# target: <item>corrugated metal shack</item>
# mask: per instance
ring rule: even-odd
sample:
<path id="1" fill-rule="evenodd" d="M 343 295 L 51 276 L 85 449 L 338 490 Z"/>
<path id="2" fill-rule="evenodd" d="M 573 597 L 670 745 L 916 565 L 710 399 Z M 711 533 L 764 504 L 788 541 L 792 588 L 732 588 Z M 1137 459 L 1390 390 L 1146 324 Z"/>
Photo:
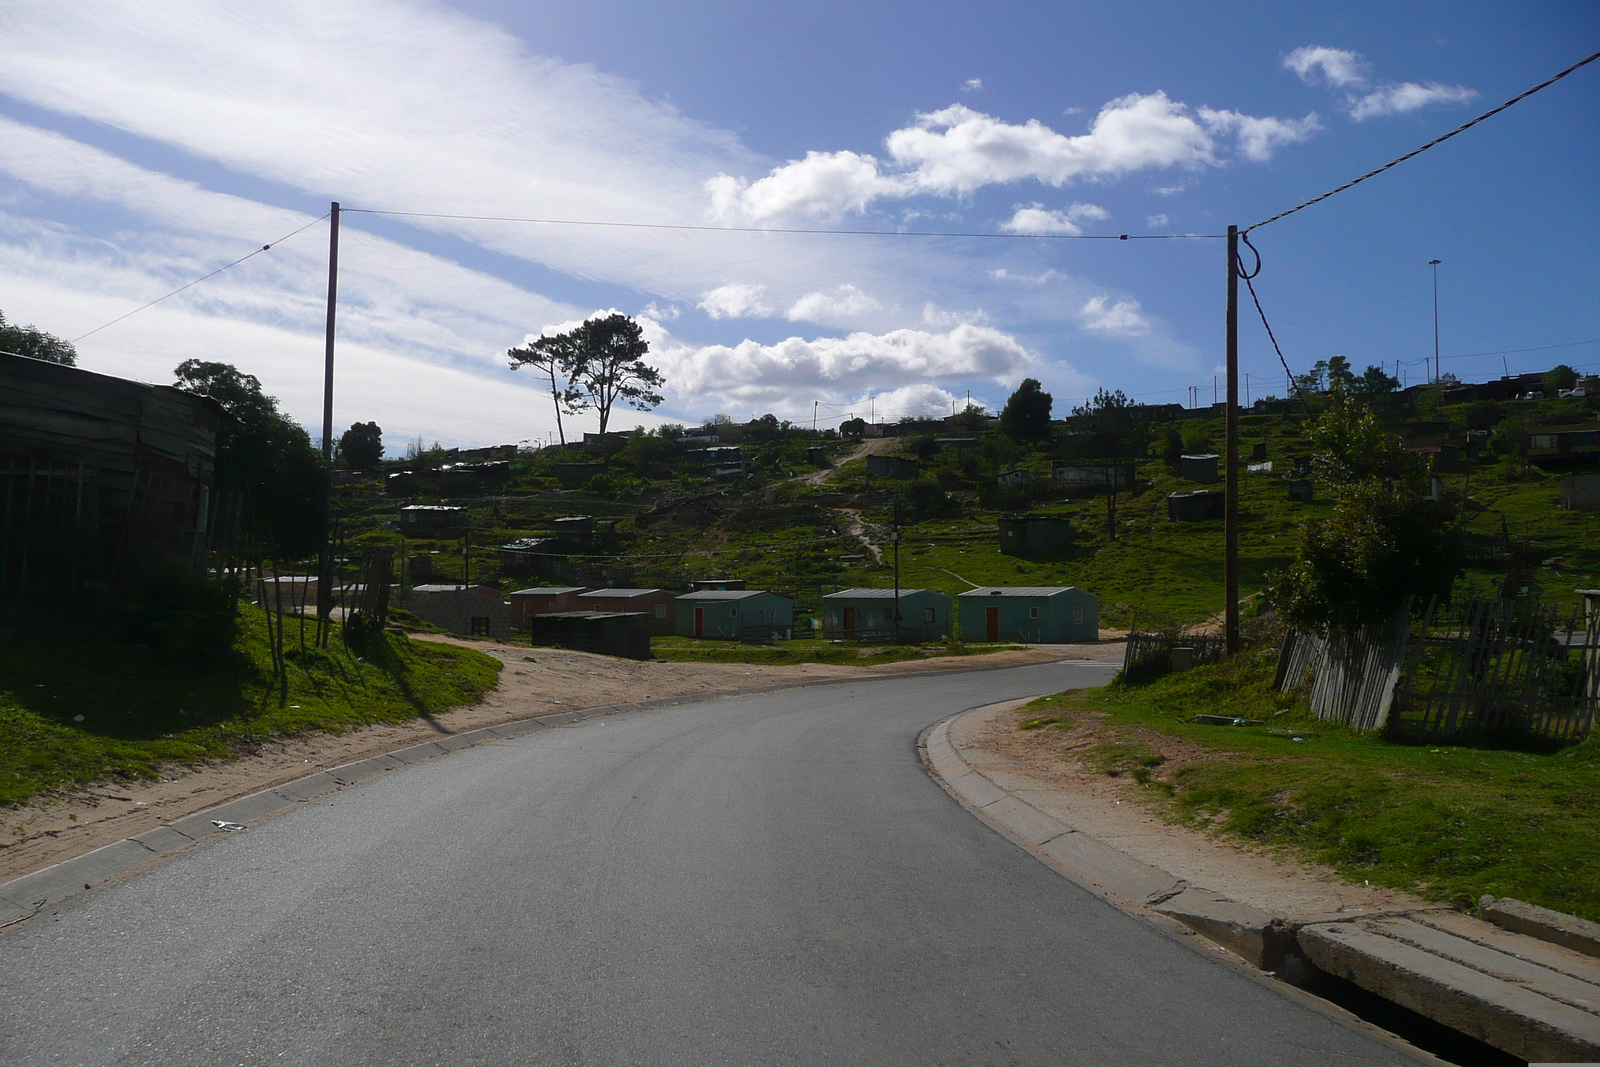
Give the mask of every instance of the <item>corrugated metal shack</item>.
<path id="1" fill-rule="evenodd" d="M 918 460 L 892 455 L 870 454 L 866 458 L 866 470 L 869 475 L 878 475 L 898 479 L 912 479 L 917 477 L 919 470 Z"/>
<path id="2" fill-rule="evenodd" d="M 1196 490 L 1189 492 L 1175 492 L 1168 495 L 1167 501 L 1169 522 L 1193 522 L 1224 518 L 1226 495 L 1223 490 Z"/>
<path id="3" fill-rule="evenodd" d="M 410 611 L 425 621 L 456 634 L 504 639 L 509 638 L 515 621 L 510 603 L 503 600 L 499 590 L 484 586 L 462 586 L 442 584 L 416 585 L 399 602 L 398 606 Z"/>
<path id="4" fill-rule="evenodd" d="M 951 634 L 951 599 L 946 595 L 932 590 L 903 588 L 898 592 L 900 623 L 894 622 L 895 590 L 891 588 L 857 588 L 843 590 L 823 597 L 823 635 L 830 640 L 888 641 L 929 641 L 946 639 Z"/>
<path id="5" fill-rule="evenodd" d="M 559 646 L 572 650 L 643 660 L 651 659 L 650 630 L 651 618 L 647 613 L 586 611 L 569 611 L 533 615 L 528 618 L 532 646 Z"/>
<path id="6" fill-rule="evenodd" d="M 998 521 L 999 545 L 1002 554 L 1025 558 L 1036 558 L 1065 552 L 1072 546 L 1072 529 L 1070 517 L 1064 516 L 1029 515 L 1004 516 Z"/>
<path id="7" fill-rule="evenodd" d="M 238 524 L 235 502 L 218 500 L 214 487 L 217 428 L 226 415 L 217 402 L 167 386 L 152 385 L 0 352 L 0 589 L 10 594 L 32 591 L 110 593 L 153 575 L 204 575 L 212 536 L 219 524 Z"/>
<path id="8" fill-rule="evenodd" d="M 524 625 L 530 615 L 558 613 L 579 610 L 576 599 L 578 595 L 587 591 L 587 586 L 544 586 L 524 589 L 510 593 L 508 598 L 513 608 L 513 617 Z"/>
<path id="9" fill-rule="evenodd" d="M 683 636 L 737 640 L 770 640 L 791 638 L 793 626 L 793 600 L 764 590 L 703 590 L 675 597 L 676 633 Z"/>
<path id="10" fill-rule="evenodd" d="M 673 608 L 675 593 L 659 588 L 602 588 L 579 594 L 576 599 L 577 606 L 582 609 L 606 612 L 643 613 L 650 617 L 650 632 L 654 634 L 671 635 L 676 630 Z"/>
<path id="11" fill-rule="evenodd" d="M 1186 454 L 1180 456 L 1179 465 L 1180 476 L 1189 481 L 1212 485 L 1220 480 L 1219 469 L 1220 455 L 1209 454 Z"/>
<path id="12" fill-rule="evenodd" d="M 1016 641 L 1034 643 L 1059 643 L 1098 640 L 1098 598 L 1077 587 L 982 587 L 961 593 L 958 597 L 961 636 L 964 641 Z"/>

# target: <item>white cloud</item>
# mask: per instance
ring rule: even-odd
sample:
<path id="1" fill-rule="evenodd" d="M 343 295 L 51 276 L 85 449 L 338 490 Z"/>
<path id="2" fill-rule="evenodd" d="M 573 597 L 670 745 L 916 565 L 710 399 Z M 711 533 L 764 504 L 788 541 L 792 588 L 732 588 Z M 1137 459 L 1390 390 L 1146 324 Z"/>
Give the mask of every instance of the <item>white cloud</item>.
<path id="1" fill-rule="evenodd" d="M 1091 298 L 1080 310 L 1080 320 L 1085 328 L 1092 332 L 1118 338 L 1130 338 L 1143 337 L 1151 332 L 1152 324 L 1143 312 L 1139 301 L 1130 298 L 1112 303 L 1109 297 L 1102 295 Z"/>
<path id="2" fill-rule="evenodd" d="M 713 218 L 761 222 L 797 215 L 837 218 L 848 212 L 863 212 L 875 200 L 925 194 L 947 196 L 968 194 L 987 185 L 1029 180 L 1057 187 L 1074 180 L 1108 179 L 1142 169 L 1193 168 L 1219 164 L 1215 135 L 1235 135 L 1244 158 L 1264 161 L 1277 146 L 1303 139 L 1320 126 L 1314 115 L 1298 120 L 1257 118 L 1230 111 L 1201 110 L 1198 120 L 1188 107 L 1160 93 L 1134 94 L 1110 101 L 1100 110 L 1087 134 L 1066 137 L 1035 120 L 1015 125 L 959 104 L 918 116 L 914 125 L 893 131 L 886 140 L 891 170 L 874 157 L 849 151 L 808 153 L 753 182 L 723 173 L 707 182 Z"/>
<path id="3" fill-rule="evenodd" d="M 737 406 L 753 406 L 781 413 L 808 411 L 814 399 L 831 401 L 869 390 L 892 389 L 977 378 L 1009 382 L 1036 362 L 1036 357 L 1011 335 L 989 327 L 963 323 L 943 333 L 905 328 L 882 334 L 854 333 L 842 338 L 825 337 L 809 340 L 797 336 L 769 345 L 748 339 L 735 346 L 672 347 L 659 354 L 658 361 L 674 391 L 691 396 L 714 395 L 727 398 Z"/>
<path id="4" fill-rule="evenodd" d="M 1358 53 L 1322 46 L 1304 46 L 1291 52 L 1283 59 L 1284 67 L 1294 72 L 1309 86 L 1325 82 L 1336 88 L 1358 88 L 1367 85 L 1366 62 Z"/>
<path id="5" fill-rule="evenodd" d="M 653 319 L 659 322 L 675 321 L 680 317 L 681 311 L 676 305 L 669 305 L 663 308 L 653 301 L 646 306 L 640 317 Z"/>
<path id="6" fill-rule="evenodd" d="M 1051 281 L 1065 276 L 1051 268 L 1037 275 L 1032 275 L 1014 272 L 1004 268 L 996 268 L 986 272 L 988 276 L 998 281 L 1014 281 L 1037 286 L 1045 285 Z"/>
<path id="7" fill-rule="evenodd" d="M 983 83 L 981 79 L 975 77 L 965 81 L 961 87 L 961 91 L 966 93 L 977 92 L 983 90 Z"/>
<path id="8" fill-rule="evenodd" d="M 1170 221 L 1168 214 L 1163 213 L 1147 215 L 1146 224 L 1148 228 L 1158 228 L 1167 226 Z"/>
<path id="9" fill-rule="evenodd" d="M 1014 216 L 1000 225 L 1001 231 L 1022 234 L 1060 234 L 1075 235 L 1082 232 L 1079 223 L 1085 221 L 1102 221 L 1110 217 L 1109 212 L 1097 205 L 1086 203 L 1075 203 L 1065 211 L 1044 209 L 1041 203 L 1035 202 L 1029 205 L 1016 205 Z"/>
<path id="10" fill-rule="evenodd" d="M 730 283 L 704 293 L 698 306 L 714 319 L 753 317 L 765 317 L 772 314 L 772 309 L 761 300 L 766 286 L 755 284 Z"/>
<path id="11" fill-rule="evenodd" d="M 1169 197 L 1186 191 L 1189 186 L 1186 184 L 1178 184 L 1170 186 L 1160 187 L 1153 190 L 1158 196 Z"/>
<path id="12" fill-rule="evenodd" d="M 1434 82 L 1425 85 L 1407 82 L 1400 84 L 1383 86 L 1369 93 L 1351 99 L 1351 118 L 1358 122 L 1369 118 L 1410 112 L 1432 104 L 1455 104 L 1468 102 L 1479 94 L 1464 86 L 1449 86 Z"/>
<path id="13" fill-rule="evenodd" d="M 878 301 L 851 284 L 843 284 L 830 291 L 817 291 L 806 294 L 794 302 L 785 315 L 790 320 L 829 323 L 851 318 L 877 310 L 881 307 Z"/>
<path id="14" fill-rule="evenodd" d="M 962 311 L 942 309 L 932 302 L 928 302 L 923 306 L 921 318 L 924 324 L 937 329 L 944 329 L 958 325 L 986 325 L 991 321 L 989 315 L 981 309 Z"/>

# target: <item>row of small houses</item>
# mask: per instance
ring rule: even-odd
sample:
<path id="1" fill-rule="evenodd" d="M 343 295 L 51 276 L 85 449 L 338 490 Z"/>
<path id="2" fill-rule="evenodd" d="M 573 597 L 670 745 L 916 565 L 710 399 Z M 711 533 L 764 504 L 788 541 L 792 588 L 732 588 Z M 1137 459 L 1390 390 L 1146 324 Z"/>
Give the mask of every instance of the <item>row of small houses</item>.
<path id="1" fill-rule="evenodd" d="M 534 587 L 503 595 L 487 586 L 421 585 L 413 587 L 399 604 L 429 623 L 460 634 L 506 639 L 516 631 L 529 631 L 532 642 L 648 659 L 651 635 L 766 642 L 794 637 L 794 600 L 769 591 L 744 589 L 739 581 L 701 583 L 703 587 L 681 594 L 661 589 L 590 589 L 583 587 Z M 848 589 L 824 596 L 820 629 L 826 639 L 865 641 L 935 641 L 953 637 L 958 629 L 967 641 L 1057 643 L 1097 640 L 1099 599 L 1078 587 L 979 587 L 954 597 L 928 589 Z"/>

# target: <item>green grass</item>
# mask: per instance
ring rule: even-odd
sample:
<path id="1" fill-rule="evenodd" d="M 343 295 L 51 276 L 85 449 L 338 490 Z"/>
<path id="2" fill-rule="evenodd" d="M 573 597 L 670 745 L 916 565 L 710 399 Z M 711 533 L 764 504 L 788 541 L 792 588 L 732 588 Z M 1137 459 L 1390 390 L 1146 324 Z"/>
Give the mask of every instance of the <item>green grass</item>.
<path id="1" fill-rule="evenodd" d="M 1285 849 L 1337 869 L 1346 878 L 1390 886 L 1470 908 L 1482 893 L 1513 897 L 1600 921 L 1600 822 L 1593 813 L 1600 800 L 1600 738 L 1547 755 L 1493 748 L 1401 745 L 1308 717 L 1301 703 L 1271 690 L 1271 653 L 1192 670 L 1142 687 L 1109 687 L 1061 695 L 1037 706 L 1055 716 L 1068 712 L 1081 721 L 1097 720 L 1101 729 L 1087 756 L 1106 774 L 1129 777 L 1149 787 L 1145 794 L 1171 818 L 1251 844 Z M 1218 714 L 1266 720 L 1265 727 L 1209 727 L 1188 722 L 1195 714 Z M 1160 751 L 1163 736 L 1200 747 L 1205 758 L 1166 759 Z"/>
<path id="2" fill-rule="evenodd" d="M 163 763 L 192 763 L 241 756 L 262 740 L 307 731 L 340 731 L 369 724 L 434 716 L 478 699 L 496 684 L 499 661 L 473 650 L 386 634 L 361 657 L 345 646 L 337 627 L 328 650 L 300 652 L 296 624 L 288 622 L 288 685 L 285 693 L 273 681 L 264 612 L 245 604 L 230 658 L 209 666 L 193 665 L 143 647 L 87 635 L 12 626 L 0 647 L 0 804 L 18 804 L 44 793 L 107 779 L 154 778 Z"/>
<path id="3" fill-rule="evenodd" d="M 672 662 L 704 662 L 788 665 L 807 663 L 824 663 L 861 666 L 938 657 L 980 655 L 1023 648 L 1019 645 L 999 644 L 866 645 L 838 644 L 822 640 L 808 639 L 781 642 L 775 646 L 746 645 L 735 641 L 660 636 L 652 639 L 652 651 L 657 659 Z"/>

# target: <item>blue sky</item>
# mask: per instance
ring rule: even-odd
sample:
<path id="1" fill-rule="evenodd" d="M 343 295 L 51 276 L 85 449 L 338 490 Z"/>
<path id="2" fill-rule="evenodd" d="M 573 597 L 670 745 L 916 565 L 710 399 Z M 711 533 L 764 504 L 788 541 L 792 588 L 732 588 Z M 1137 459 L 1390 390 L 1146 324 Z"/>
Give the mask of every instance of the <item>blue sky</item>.
<path id="1" fill-rule="evenodd" d="M 937 412 L 970 395 L 995 407 L 1023 376 L 1039 377 L 1062 407 L 1104 385 L 1155 402 L 1209 399 L 1222 348 L 1223 249 L 1220 241 L 1071 241 L 1025 235 L 1213 233 L 1258 221 L 1414 147 L 1600 48 L 1600 10 L 1592 4 L 895 4 L 436 4 L 390 0 L 247 5 L 17 2 L 0 19 L 0 311 L 71 339 L 315 219 L 333 198 L 350 207 L 618 222 L 1015 233 L 1003 240 L 718 233 L 345 216 L 336 423 L 379 420 L 392 451 L 414 436 L 466 446 L 545 437 L 553 422 L 532 381 L 503 367 L 506 347 L 610 308 L 641 318 L 670 387 L 665 405 L 623 424 L 771 412 L 801 421 Z M 1600 62 L 1462 136 L 1350 192 L 1254 233 L 1266 265 L 1256 284 L 1293 369 L 1342 353 L 1358 367 L 1432 354 L 1432 258 L 1440 265 L 1441 347 L 1446 357 L 1600 339 Z M 304 422 L 318 420 L 326 232 L 322 223 L 210 281 L 82 340 L 81 366 L 159 382 L 185 357 L 225 358 L 256 374 Z M 1282 374 L 1258 324 L 1247 317 L 1241 352 L 1252 395 L 1283 391 Z M 1505 355 L 1513 372 L 1567 363 L 1600 370 L 1600 343 Z M 1501 355 L 1444 360 L 1463 379 L 1500 374 Z"/>

